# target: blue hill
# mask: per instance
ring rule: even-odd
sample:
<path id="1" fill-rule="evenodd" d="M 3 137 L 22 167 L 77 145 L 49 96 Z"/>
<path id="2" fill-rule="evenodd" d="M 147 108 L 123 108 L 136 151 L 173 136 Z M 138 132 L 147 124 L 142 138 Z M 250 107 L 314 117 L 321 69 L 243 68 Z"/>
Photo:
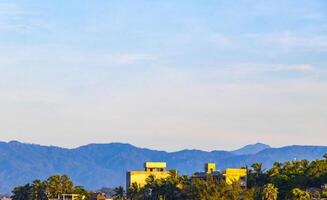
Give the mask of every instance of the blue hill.
<path id="1" fill-rule="evenodd" d="M 327 151 L 327 146 L 290 146 L 279 148 L 265 148 L 257 153 L 236 154 L 235 152 L 221 151 L 215 151 L 209 152 L 197 150 L 186 150 L 170 153 L 163 151 L 159 151 L 136 147 L 132 145 L 119 143 L 101 144 L 92 144 L 73 149 L 68 149 L 50 146 L 44 146 L 32 144 L 26 144 L 15 141 L 10 143 L 0 142 L 0 193 L 9 193 L 14 186 L 20 185 L 38 179 L 44 179 L 54 174 L 67 174 L 78 184 L 86 186 L 89 189 L 98 189 L 105 186 L 112 187 L 125 184 L 125 173 L 129 170 L 142 169 L 144 161 L 166 161 L 169 168 L 177 169 L 181 174 L 191 174 L 196 171 L 202 171 L 204 162 L 215 162 L 220 169 L 231 167 L 249 166 L 255 162 L 262 162 L 265 168 L 269 167 L 276 161 L 284 161 L 296 159 L 306 159 L 311 160 L 321 158 Z"/>
<path id="2" fill-rule="evenodd" d="M 236 154 L 237 155 L 246 155 L 255 154 L 265 149 L 271 148 L 270 146 L 262 143 L 255 143 L 257 144 L 253 144 L 247 145 L 237 150 L 232 151 L 232 153 Z"/>

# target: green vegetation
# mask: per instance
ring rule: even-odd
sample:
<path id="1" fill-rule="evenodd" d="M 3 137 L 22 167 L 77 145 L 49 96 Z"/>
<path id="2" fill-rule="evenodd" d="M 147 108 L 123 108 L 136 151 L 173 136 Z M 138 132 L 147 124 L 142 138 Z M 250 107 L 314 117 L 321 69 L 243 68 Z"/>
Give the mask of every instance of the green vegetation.
<path id="1" fill-rule="evenodd" d="M 49 177 L 46 181 L 35 180 L 32 184 L 28 184 L 24 186 L 19 186 L 14 188 L 12 198 L 14 200 L 47 200 L 52 198 L 56 198 L 62 194 L 78 194 L 81 200 L 89 197 L 89 193 L 81 186 L 74 186 L 73 183 L 67 175 L 59 176 L 61 175 L 56 175 Z"/>
<path id="2" fill-rule="evenodd" d="M 137 185 L 132 185 L 127 194 L 126 199 L 138 200 L 143 199 L 160 199 L 167 200 L 165 199 L 214 200 L 232 200 L 243 199 L 248 200 L 252 199 L 259 200 L 278 200 L 276 199 L 303 200 L 310 199 L 314 196 L 320 198 L 326 198 L 327 190 L 320 189 L 322 185 L 327 184 L 327 153 L 322 160 L 317 160 L 310 162 L 306 160 L 295 160 L 291 162 L 279 163 L 275 163 L 271 169 L 263 171 L 261 163 L 254 163 L 248 171 L 247 188 L 241 188 L 237 182 L 229 186 L 222 180 L 217 180 L 210 176 L 206 180 L 196 179 L 189 179 L 189 177 L 173 175 L 166 179 L 156 179 L 149 177 L 147 181 L 147 185 L 143 188 L 138 188 Z M 315 188 L 317 193 L 311 194 L 305 190 Z"/>
<path id="3" fill-rule="evenodd" d="M 270 183 L 266 185 L 265 185 L 263 189 L 263 199 L 270 200 L 277 200 L 278 193 L 278 189 L 272 184 Z"/>
<path id="4" fill-rule="evenodd" d="M 322 189 L 321 186 L 327 183 L 327 153 L 322 160 L 315 160 L 311 162 L 304 160 L 295 160 L 291 162 L 280 163 L 276 162 L 271 169 L 263 170 L 261 163 L 254 163 L 248 171 L 247 188 L 242 188 L 236 181 L 233 185 L 228 185 L 222 180 L 218 180 L 209 174 L 207 179 L 191 179 L 187 176 L 179 176 L 175 170 L 170 171 L 171 176 L 165 179 L 156 179 L 151 175 L 147 180 L 147 184 L 141 188 L 136 184 L 132 184 L 127 193 L 122 186 L 114 189 L 114 199 L 121 200 L 127 199 L 130 200 L 180 200 L 184 199 L 189 200 L 237 200 L 241 199 L 248 200 L 304 200 L 315 198 L 327 198 L 327 189 Z M 66 176 L 53 176 L 42 182 L 37 180 L 30 184 L 23 186 L 16 187 L 13 191 L 13 200 L 43 200 L 56 197 L 60 194 L 69 193 L 79 194 L 87 200 L 90 195 L 82 187 L 73 185 L 72 181 Z"/>

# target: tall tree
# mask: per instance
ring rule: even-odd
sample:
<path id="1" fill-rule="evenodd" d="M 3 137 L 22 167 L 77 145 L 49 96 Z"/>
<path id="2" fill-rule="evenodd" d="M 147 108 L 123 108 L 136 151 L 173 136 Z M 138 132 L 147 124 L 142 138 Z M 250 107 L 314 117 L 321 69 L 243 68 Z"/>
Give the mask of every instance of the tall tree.
<path id="1" fill-rule="evenodd" d="M 57 198 L 59 195 L 64 194 L 68 194 L 72 193 L 73 187 L 73 183 L 70 178 L 66 175 L 61 176 L 59 175 L 56 175 L 49 177 L 45 183 L 46 185 L 46 193 L 49 199 L 50 198 Z"/>
<path id="2" fill-rule="evenodd" d="M 61 186 L 60 175 L 56 175 L 49 177 L 46 182 L 46 193 L 49 199 L 50 198 L 56 198 L 60 195 L 62 194 L 62 190 Z"/>
<path id="3" fill-rule="evenodd" d="M 114 189 L 114 199 L 117 200 L 121 200 L 125 199 L 125 191 L 123 187 L 121 186 L 117 187 Z"/>
<path id="4" fill-rule="evenodd" d="M 32 188 L 31 194 L 29 199 L 32 200 L 46 200 L 48 199 L 46 193 L 46 185 L 45 183 L 40 181 L 41 180 L 36 180 L 32 183 L 31 190 Z"/>
<path id="5" fill-rule="evenodd" d="M 127 194 L 128 199 L 132 200 L 136 200 L 139 199 L 140 193 L 140 188 L 138 184 L 136 183 L 132 183 L 132 184 L 129 188 Z"/>
<path id="6" fill-rule="evenodd" d="M 264 185 L 267 181 L 267 175 L 268 174 L 264 173 L 263 174 L 262 163 L 255 163 L 251 165 L 251 166 L 253 170 L 254 174 L 253 174 L 249 176 L 249 181 L 247 181 L 251 183 L 251 185 L 249 186 L 261 187 L 265 186 Z M 253 182 L 253 178 L 255 179 Z M 254 175 L 254 178 L 253 176 Z"/>
<path id="7" fill-rule="evenodd" d="M 252 164 L 251 168 L 252 167 L 254 171 L 257 175 L 262 174 L 262 163 L 256 163 Z"/>
<path id="8" fill-rule="evenodd" d="M 26 200 L 30 199 L 31 194 L 32 190 L 32 186 L 31 188 L 30 184 L 28 184 L 24 186 L 19 186 L 15 188 L 14 189 L 12 192 L 13 194 L 11 198 L 13 199 L 11 200 Z"/>
<path id="9" fill-rule="evenodd" d="M 63 194 L 68 194 L 72 193 L 73 188 L 74 186 L 72 180 L 66 175 L 62 175 L 60 178 L 60 183 L 62 191 L 60 192 Z"/>

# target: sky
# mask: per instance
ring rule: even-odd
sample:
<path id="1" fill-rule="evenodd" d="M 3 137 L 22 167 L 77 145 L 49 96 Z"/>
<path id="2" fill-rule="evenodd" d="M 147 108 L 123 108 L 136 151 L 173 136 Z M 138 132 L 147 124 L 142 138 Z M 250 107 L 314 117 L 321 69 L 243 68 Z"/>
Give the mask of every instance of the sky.
<path id="1" fill-rule="evenodd" d="M 137 146 L 170 151 L 193 148 L 207 150 L 234 149 L 250 143 L 263 142 L 276 147 L 295 144 L 318 145 L 327 145 L 327 2 L 323 0 L 186 0 L 54 0 L 50 1 L 36 0 L 0 0 L 0 141 L 18 140 L 24 142 L 73 148 L 85 144 L 119 142 L 130 143 Z"/>

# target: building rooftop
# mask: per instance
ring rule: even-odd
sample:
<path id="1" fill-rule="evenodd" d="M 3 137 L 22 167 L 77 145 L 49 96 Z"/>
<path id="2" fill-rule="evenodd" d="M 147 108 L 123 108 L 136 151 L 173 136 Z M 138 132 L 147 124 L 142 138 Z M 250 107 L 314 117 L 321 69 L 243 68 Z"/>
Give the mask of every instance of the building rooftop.
<path id="1" fill-rule="evenodd" d="M 159 169 L 165 169 L 166 167 L 166 162 L 146 162 L 144 165 L 145 169 L 151 168 L 154 169 L 154 168 Z"/>

